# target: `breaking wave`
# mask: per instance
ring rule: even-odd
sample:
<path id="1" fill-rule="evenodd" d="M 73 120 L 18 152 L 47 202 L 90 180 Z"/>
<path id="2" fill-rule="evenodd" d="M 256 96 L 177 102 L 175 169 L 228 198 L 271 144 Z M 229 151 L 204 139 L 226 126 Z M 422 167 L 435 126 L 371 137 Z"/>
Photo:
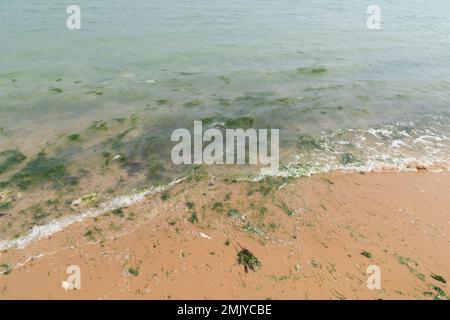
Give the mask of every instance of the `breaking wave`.
<path id="1" fill-rule="evenodd" d="M 135 204 L 143 200 L 147 196 L 155 193 L 162 192 L 168 188 L 182 181 L 184 179 L 180 179 L 163 186 L 149 188 L 131 195 L 117 197 L 107 202 L 101 204 L 97 207 L 89 209 L 82 213 L 65 217 L 60 219 L 56 219 L 45 225 L 33 227 L 25 236 L 16 239 L 0 241 L 0 250 L 6 250 L 12 248 L 17 248 L 22 249 L 34 241 L 48 237 L 62 230 L 72 224 L 82 222 L 87 219 L 96 217 L 110 211 Z"/>
<path id="2" fill-rule="evenodd" d="M 381 171 L 414 171 L 426 169 L 432 171 L 450 171 L 450 118 L 447 113 L 434 116 L 428 115 L 422 116 L 415 120 L 401 121 L 367 129 L 344 129 L 331 133 L 325 133 L 317 137 L 306 135 L 300 136 L 295 142 L 300 151 L 292 155 L 294 160 L 282 168 L 280 175 L 297 177 L 336 171 L 360 171 L 364 172 Z"/>

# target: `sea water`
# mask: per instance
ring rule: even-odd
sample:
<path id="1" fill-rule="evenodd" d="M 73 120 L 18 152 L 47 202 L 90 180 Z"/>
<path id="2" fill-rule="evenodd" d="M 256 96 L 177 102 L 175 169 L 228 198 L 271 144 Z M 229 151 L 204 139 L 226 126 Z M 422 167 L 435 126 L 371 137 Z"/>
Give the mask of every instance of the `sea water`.
<path id="1" fill-rule="evenodd" d="M 450 14 L 450 2 L 445 0 L 379 1 L 381 29 L 373 31 L 367 27 L 369 1 L 305 0 L 250 0 L 246 1 L 192 0 L 1 0 L 0 6 L 0 152 L 17 149 L 27 157 L 25 161 L 0 174 L 0 181 L 25 181 L 11 178 L 40 153 L 68 168 L 63 174 L 81 182 L 67 193 L 102 192 L 113 186 L 116 190 L 135 182 L 141 186 L 150 186 L 182 176 L 180 169 L 169 170 L 172 131 L 178 128 L 190 128 L 197 119 L 211 126 L 236 123 L 251 127 L 280 129 L 282 163 L 286 174 L 304 175 L 332 170 L 370 170 L 376 168 L 408 169 L 415 165 L 435 165 L 446 170 L 450 161 Z M 79 5 L 81 12 L 81 30 L 69 30 L 66 25 L 69 5 Z M 10 195 L 17 185 L 4 183 Z M 3 209 L 12 210 L 16 204 L 12 202 Z M 50 169 L 51 178 L 62 177 Z"/>

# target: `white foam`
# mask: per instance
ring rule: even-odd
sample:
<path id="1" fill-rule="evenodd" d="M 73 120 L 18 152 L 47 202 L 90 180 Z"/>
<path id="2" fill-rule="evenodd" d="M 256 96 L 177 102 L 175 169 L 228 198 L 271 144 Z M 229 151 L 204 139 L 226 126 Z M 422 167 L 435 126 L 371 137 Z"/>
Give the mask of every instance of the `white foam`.
<path id="1" fill-rule="evenodd" d="M 82 222 L 87 219 L 96 217 L 110 211 L 135 204 L 143 200 L 148 195 L 161 192 L 185 179 L 183 178 L 162 186 L 149 188 L 134 194 L 117 197 L 107 202 L 101 204 L 97 207 L 91 208 L 80 214 L 68 216 L 60 219 L 56 219 L 45 225 L 33 227 L 26 236 L 11 240 L 4 240 L 0 241 L 0 250 L 6 250 L 12 248 L 17 248 L 22 249 L 29 245 L 31 242 L 48 237 L 75 223 Z"/>

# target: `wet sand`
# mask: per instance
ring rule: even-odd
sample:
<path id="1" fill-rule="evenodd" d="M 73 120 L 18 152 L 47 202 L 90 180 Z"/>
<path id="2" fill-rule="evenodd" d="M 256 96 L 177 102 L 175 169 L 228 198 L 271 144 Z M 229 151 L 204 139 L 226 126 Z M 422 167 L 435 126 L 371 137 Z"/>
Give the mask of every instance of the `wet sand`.
<path id="1" fill-rule="evenodd" d="M 70 226 L 48 238 L 37 241 L 22 249 L 11 249 L 1 253 L 0 263 L 13 267 L 9 273 L 0 275 L 0 299 L 271 299 L 432 299 L 449 291 L 447 282 L 450 278 L 450 173 L 434 173 L 419 169 L 419 172 L 350 173 L 336 173 L 285 181 L 239 182 L 200 174 L 175 186 L 166 193 L 150 195 L 138 204 Z M 70 265 L 79 265 L 81 272 L 81 290 L 64 290 L 60 284 L 69 277 L 65 269 Z M 243 248 L 250 250 L 262 264 L 256 271 L 248 270 L 238 263 L 237 254 Z M 370 265 L 379 265 L 381 272 L 381 289 L 368 289 L 366 269 Z"/>

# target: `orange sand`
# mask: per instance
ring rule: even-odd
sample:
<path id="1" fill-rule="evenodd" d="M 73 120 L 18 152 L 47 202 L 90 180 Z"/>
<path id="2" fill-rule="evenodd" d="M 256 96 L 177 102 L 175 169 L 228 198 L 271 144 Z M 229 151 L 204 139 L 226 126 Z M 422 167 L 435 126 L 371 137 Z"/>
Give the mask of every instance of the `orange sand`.
<path id="1" fill-rule="evenodd" d="M 40 240 L 23 249 L 11 249 L 1 254 L 0 261 L 14 267 L 8 275 L 0 275 L 0 299 L 261 299 L 432 299 L 436 294 L 436 286 L 449 294 L 448 285 L 431 278 L 434 273 L 450 281 L 450 173 L 412 172 L 408 173 L 332 174 L 294 180 L 285 185 L 273 185 L 269 183 L 227 182 L 207 176 L 179 184 L 169 191 L 169 199 L 163 200 L 159 194 L 147 197 L 144 201 L 117 214 L 110 214 L 71 226 L 47 239 Z M 263 264 L 259 270 L 246 273 L 243 266 L 237 263 L 237 253 L 242 247 L 248 248 Z M 65 270 L 70 264 L 81 267 L 81 290 L 64 290 L 60 284 L 69 277 Z M 381 269 L 381 290 L 369 290 L 366 285 L 366 267 L 377 264 Z M 197 212 L 198 222 L 194 224 L 189 221 L 193 211 Z M 238 216 L 227 216 L 229 209 L 238 210 Z M 196 206 L 189 211 L 185 202 L 191 202 Z M 363 250 L 369 252 L 372 258 L 362 255 Z M 133 276 L 128 270 L 139 270 Z"/>

